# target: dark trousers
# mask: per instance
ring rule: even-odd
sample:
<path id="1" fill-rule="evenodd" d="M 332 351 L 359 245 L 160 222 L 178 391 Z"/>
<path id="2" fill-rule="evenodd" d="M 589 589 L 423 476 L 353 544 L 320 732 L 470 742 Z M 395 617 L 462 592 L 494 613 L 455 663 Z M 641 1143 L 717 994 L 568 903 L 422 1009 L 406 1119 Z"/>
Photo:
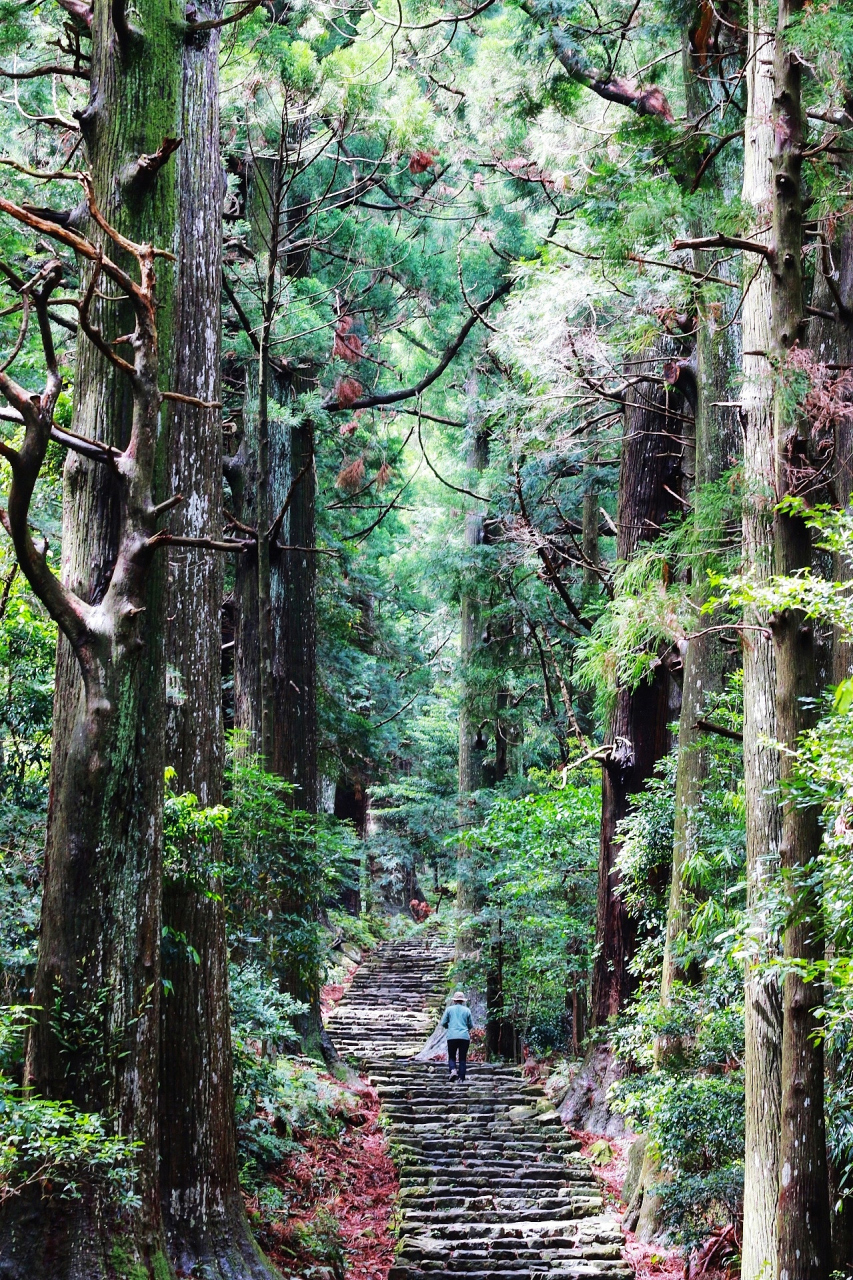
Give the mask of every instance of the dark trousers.
<path id="1" fill-rule="evenodd" d="M 457 1053 L 458 1055 L 458 1077 L 460 1081 L 464 1081 L 466 1074 L 466 1063 L 469 1041 L 465 1039 L 448 1039 L 447 1043 L 449 1072 L 457 1068 Z"/>

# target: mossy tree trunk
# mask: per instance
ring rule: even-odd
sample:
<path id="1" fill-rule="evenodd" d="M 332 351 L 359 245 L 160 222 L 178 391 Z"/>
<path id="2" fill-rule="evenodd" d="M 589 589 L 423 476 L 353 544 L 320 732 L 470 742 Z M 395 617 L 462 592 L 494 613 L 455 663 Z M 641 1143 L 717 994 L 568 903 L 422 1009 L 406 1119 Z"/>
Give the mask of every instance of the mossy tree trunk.
<path id="1" fill-rule="evenodd" d="M 631 798 L 641 790 L 670 746 L 668 725 L 672 716 L 671 675 L 661 663 L 650 678 L 633 689 L 619 687 L 608 727 L 609 754 L 604 759 L 596 931 L 597 951 L 593 972 L 591 1014 L 594 1025 L 601 1026 L 621 1009 L 635 985 L 629 967 L 636 946 L 636 928 L 618 891 L 619 821 L 626 816 Z M 659 357 L 636 367 L 636 378 L 625 399 L 625 432 L 620 469 L 617 522 L 617 561 L 627 563 L 644 543 L 655 539 L 666 517 L 679 505 L 675 497 L 681 486 L 682 459 L 672 440 L 681 436 L 684 422 L 693 418 L 679 391 L 662 385 L 659 372 L 662 363 Z M 643 380 L 644 373 L 657 377 L 659 381 Z"/>
<path id="2" fill-rule="evenodd" d="M 171 943 L 164 952 L 160 1060 L 160 1185 L 167 1244 L 171 1260 L 181 1273 L 232 1280 L 271 1275 L 252 1238 L 241 1196 L 237 1164 L 226 937 L 223 904 L 213 883 L 166 875 L 163 890 L 163 923 L 189 945 Z M 222 431 L 219 401 L 221 253 L 224 178 L 219 152 L 219 31 L 211 30 L 188 37 L 183 54 L 182 144 L 177 156 L 180 208 L 174 388 L 210 406 L 176 404 L 170 431 L 170 489 L 185 496 L 171 518 L 171 529 L 182 537 L 222 539 Z M 188 546 L 172 548 L 169 560 L 167 647 L 167 762 L 175 771 L 174 790 L 194 793 L 204 807 L 221 803 L 223 762 L 220 616 L 223 586 L 221 552 Z M 219 857 L 215 844 L 204 855 L 211 863 Z"/>
<path id="3" fill-rule="evenodd" d="M 693 447 L 685 449 L 682 497 L 695 504 L 690 517 L 696 524 L 699 544 L 710 548 L 719 531 L 712 527 L 702 492 L 734 464 L 741 451 L 741 433 L 730 391 L 731 371 L 740 365 L 740 330 L 735 321 L 740 298 L 738 289 L 724 289 L 722 300 L 710 302 L 700 294 L 697 301 L 695 356 L 688 365 L 672 366 L 676 386 L 686 379 L 692 384 L 695 377 Z M 672 873 L 661 984 L 661 1000 L 667 1003 L 674 981 L 689 978 L 678 958 L 677 941 L 689 923 L 689 910 L 683 875 L 686 860 L 696 848 L 697 824 L 708 763 L 701 741 L 704 732 L 699 724 L 707 695 L 721 690 L 725 656 L 718 634 L 705 632 L 687 640 L 683 660 L 681 715 L 679 721 Z M 721 72 L 714 78 L 703 50 L 699 47 L 700 12 L 685 35 L 683 54 L 685 91 L 689 117 L 697 118 L 725 95 L 727 84 Z M 705 185 L 719 184 L 734 197 L 738 155 L 728 150 L 705 169 Z M 736 282 L 732 264 L 705 250 L 694 250 L 694 268 Z M 691 596 L 699 608 L 708 596 L 706 565 L 702 561 L 692 567 Z M 706 229 L 698 220 L 692 230 L 700 236 Z"/>
<path id="4" fill-rule="evenodd" d="M 169 386 L 174 328 L 174 271 L 168 260 L 157 258 L 156 303 L 152 253 L 117 242 L 93 210 L 133 243 L 173 250 L 177 231 L 176 167 L 169 157 L 179 134 L 183 9 L 175 0 L 140 0 L 128 14 L 123 5 L 96 0 L 91 21 L 92 72 L 89 104 L 80 118 L 92 183 L 88 218 L 80 218 L 108 258 L 101 266 L 90 241 L 47 225 L 46 232 L 76 250 L 91 286 L 84 308 L 75 392 L 75 432 L 115 447 L 116 454 L 78 446 L 67 468 L 63 531 L 64 587 L 52 581 L 25 538 L 15 540 L 24 570 L 63 632 L 56 682 L 56 708 L 41 928 L 33 1004 L 40 1010 L 29 1037 L 25 1079 L 35 1092 L 105 1115 L 118 1133 L 141 1143 L 136 1157 L 139 1210 L 120 1224 L 104 1194 L 95 1190 L 59 1207 L 48 1200 L 8 1200 L 0 1217 L 0 1251 L 9 1277 L 96 1277 L 126 1272 L 162 1278 L 170 1273 L 164 1252 L 159 1199 L 157 1097 L 159 1033 L 164 700 L 165 557 L 151 541 L 157 530 L 156 504 L 165 497 L 165 433 L 160 390 Z M 127 363 L 119 369 L 107 350 L 114 337 L 133 331 Z M 116 305 L 102 295 L 124 295 Z"/>
<path id="5" fill-rule="evenodd" d="M 805 1280 L 826 1280 L 831 1266 L 829 1195 L 824 1112 L 824 1056 L 816 1012 L 824 1001 L 820 982 L 804 978 L 797 966 L 811 967 L 823 957 L 823 939 L 820 894 L 814 875 L 821 842 L 818 807 L 798 805 L 785 789 L 797 769 L 794 754 L 800 734 L 813 724 L 816 691 L 814 626 L 799 610 L 785 608 L 771 619 L 777 673 L 776 714 L 782 789 L 781 864 L 789 900 L 789 915 L 784 932 L 783 1025 L 781 1060 L 781 1116 L 777 1274 Z M 773 230 L 771 351 L 777 362 L 777 381 L 789 352 L 804 338 L 802 158 L 805 143 L 801 61 L 787 45 L 788 29 L 803 7 L 800 0 L 780 0 L 774 59 L 772 193 Z M 797 469 L 809 466 L 809 423 L 801 414 L 792 422 L 778 390 L 774 402 L 774 440 L 776 493 L 781 497 L 795 490 Z M 811 536 L 803 517 L 777 510 L 773 525 L 777 573 L 792 575 L 811 566 Z"/>

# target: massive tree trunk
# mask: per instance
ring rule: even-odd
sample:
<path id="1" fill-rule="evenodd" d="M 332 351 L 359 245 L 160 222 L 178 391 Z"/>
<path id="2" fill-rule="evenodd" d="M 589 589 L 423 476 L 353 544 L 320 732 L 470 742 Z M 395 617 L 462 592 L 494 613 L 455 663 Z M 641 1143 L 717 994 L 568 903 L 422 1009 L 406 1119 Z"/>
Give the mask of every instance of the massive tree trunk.
<path id="1" fill-rule="evenodd" d="M 168 386 L 173 329 L 174 273 L 167 261 L 158 258 L 156 313 L 153 302 L 153 260 L 123 253 L 117 270 L 103 266 L 108 292 L 132 298 L 119 305 L 96 299 L 91 315 L 108 342 L 137 325 L 130 372 L 120 372 L 81 336 L 75 399 L 75 431 L 129 450 L 115 469 L 74 456 L 66 474 L 63 545 L 65 582 L 76 592 L 78 629 L 58 618 L 65 635 L 57 670 L 55 730 L 39 954 L 33 1002 L 41 1010 L 30 1034 L 25 1077 L 35 1092 L 111 1118 L 118 1133 L 139 1141 L 137 1186 L 141 1204 L 130 1220 L 119 1223 L 102 1191 L 59 1206 L 48 1200 L 6 1201 L 0 1227 L 4 1275 L 23 1279 L 106 1276 L 119 1266 L 145 1276 L 170 1274 L 163 1250 L 158 1182 L 157 1097 L 160 978 L 160 894 L 164 752 L 164 556 L 147 543 L 156 530 L 154 504 L 164 498 L 164 442 L 157 385 Z M 172 249 L 177 227 L 175 165 L 160 148 L 179 135 L 182 7 L 172 0 L 139 0 L 127 26 L 123 6 L 97 0 L 92 26 L 91 100 L 81 119 L 96 203 L 104 217 L 131 240 Z M 110 254 L 116 246 L 90 221 L 91 230 Z M 143 287 L 117 285 L 124 267 Z M 142 155 L 164 157 L 152 170 L 137 163 Z"/>
<path id="2" fill-rule="evenodd" d="M 777 671 L 776 710 L 783 802 L 780 860 L 786 879 L 790 914 L 784 931 L 783 952 L 787 965 L 783 983 L 780 1170 L 778 1213 L 778 1274 L 811 1280 L 825 1280 L 830 1270 L 830 1223 L 824 1111 L 824 1058 L 816 1012 L 822 1003 L 821 983 L 805 980 L 795 965 L 813 965 L 823 954 L 820 893 L 814 878 L 821 840 L 818 807 L 797 805 L 784 788 L 795 773 L 794 751 L 801 733 L 813 724 L 816 687 L 814 626 L 799 610 L 784 609 L 771 620 Z M 772 168 L 774 258 L 772 276 L 772 352 L 780 366 L 804 336 L 802 164 L 804 138 L 800 59 L 786 47 L 787 27 L 802 8 L 802 0 L 780 0 L 774 64 L 773 122 L 775 143 Z M 809 424 L 803 415 L 792 421 L 778 392 L 774 404 L 776 491 L 780 497 L 796 489 L 796 469 L 809 466 Z M 774 531 L 777 573 L 794 574 L 811 565 L 811 535 L 801 516 L 777 512 Z"/>
<path id="3" fill-rule="evenodd" d="M 702 488 L 718 479 L 741 452 L 741 434 L 734 407 L 730 404 L 730 372 L 740 366 L 740 331 L 735 322 L 739 301 L 737 289 L 724 290 L 722 305 L 698 300 L 695 367 L 673 365 L 673 379 L 677 385 L 695 380 L 693 448 L 685 447 L 683 498 L 694 500 L 693 516 L 702 546 L 717 531 L 703 527 Z M 672 873 L 661 984 L 661 1001 L 667 1002 L 674 981 L 687 977 L 677 959 L 677 940 L 690 923 L 682 874 L 686 860 L 696 846 L 696 822 L 707 772 L 707 753 L 700 744 L 702 729 L 698 724 L 707 695 L 721 689 L 725 655 L 718 635 L 706 632 L 688 640 L 683 661 L 681 716 L 679 721 Z M 698 118 L 728 87 L 714 81 L 694 46 L 696 35 L 692 30 L 684 41 L 684 78 L 689 117 Z M 727 151 L 706 169 L 706 183 L 721 184 L 724 191 L 734 196 L 735 165 Z M 694 251 L 695 269 L 734 280 L 733 265 L 704 250 Z M 691 594 L 698 610 L 708 595 L 705 565 L 694 565 Z M 700 235 L 708 229 L 697 223 L 691 230 Z"/>
<path id="4" fill-rule="evenodd" d="M 853 221 L 848 217 L 833 228 L 829 223 L 822 229 L 823 245 L 818 251 L 812 305 L 824 314 L 809 321 L 807 344 L 815 359 L 823 364 L 835 364 L 842 370 L 853 365 Z M 853 1265 L 853 1197 L 841 1187 L 843 1169 L 830 1164 L 830 1202 L 832 1222 L 832 1271 L 847 1273 Z M 830 485 L 830 499 L 842 509 L 849 506 L 853 492 L 853 414 L 840 415 L 835 426 L 834 454 Z M 848 635 L 838 627 L 833 629 L 827 677 L 832 685 L 853 675 L 853 646 Z M 834 581 L 850 581 L 851 569 L 845 557 L 837 554 L 833 557 L 832 576 Z M 826 1071 L 827 1081 L 834 1080 L 841 1085 L 841 1066 L 838 1055 L 827 1055 Z M 842 313 L 837 315 L 837 298 L 841 299 Z M 846 128 L 853 126 L 853 120 L 847 115 Z M 835 294 L 827 279 L 831 273 Z"/>
<path id="5" fill-rule="evenodd" d="M 277 157 L 254 157 L 248 177 L 246 200 L 251 244 L 256 257 L 261 290 L 256 362 L 247 370 L 241 446 L 229 470 L 239 521 L 257 530 L 254 546 L 239 559 L 234 593 L 237 617 L 235 640 L 235 727 L 245 732 L 248 749 L 259 753 L 266 768 L 294 786 L 292 807 L 316 814 L 318 807 L 316 676 L 316 563 L 314 433 L 312 422 L 287 423 L 281 409 L 294 393 L 308 384 L 287 379 L 273 356 L 272 337 L 279 296 L 280 260 L 286 253 L 289 180 L 286 139 L 282 138 Z M 308 1005 L 308 1012 L 296 1022 L 301 1035 L 316 1046 L 323 1028 L 319 1004 L 319 972 L 313 950 L 297 944 L 300 929 L 314 926 L 314 889 L 294 877 L 280 886 L 280 911 L 293 922 L 294 946 L 279 975 L 285 990 Z M 293 270 L 305 270 L 309 260 L 302 255 Z"/>
<path id="6" fill-rule="evenodd" d="M 271 551 L 272 591 L 271 612 L 274 703 L 273 758 L 275 771 L 295 786 L 294 806 L 315 814 L 319 805 L 316 634 L 316 596 L 317 586 L 315 429 L 310 418 L 293 418 L 281 426 L 271 452 L 273 511 L 283 514 Z M 289 244 L 305 236 L 307 208 L 295 192 L 296 182 L 288 184 L 289 207 L 278 215 L 286 220 Z M 282 381 L 278 387 L 280 402 L 316 389 L 316 378 L 309 372 L 293 373 L 288 386 Z M 304 278 L 311 273 L 311 251 L 309 247 L 285 253 L 286 273 L 292 278 Z"/>
<path id="7" fill-rule="evenodd" d="M 160 1189 L 169 1255 L 180 1272 L 210 1279 L 270 1276 L 250 1233 L 240 1190 L 236 1155 L 227 954 L 223 905 L 213 885 L 200 884 L 196 877 L 165 877 L 163 889 L 163 924 L 195 950 L 200 959 L 194 963 L 185 944 L 167 947 L 162 963 L 167 994 L 162 998 L 160 1065 Z M 218 31 L 191 37 L 184 48 L 182 143 L 178 156 L 180 212 L 174 389 L 211 405 L 219 400 L 221 253 L 223 175 L 219 153 Z M 170 554 L 167 641 L 168 682 L 166 759 L 176 772 L 174 790 L 194 793 L 204 807 L 221 803 L 223 759 L 220 617 L 223 573 L 219 553 L 183 546 Z M 186 498 L 171 518 L 172 531 L 187 538 L 222 538 L 222 433 L 220 409 L 177 404 L 170 431 L 170 488 Z M 204 856 L 215 862 L 218 850 L 212 845 Z"/>
<path id="8" fill-rule="evenodd" d="M 619 893 L 617 826 L 628 810 L 631 797 L 638 793 L 654 772 L 655 766 L 669 748 L 668 724 L 672 716 L 671 676 L 661 663 L 650 678 L 631 690 L 620 686 L 608 728 L 609 753 L 604 762 L 603 774 L 596 938 L 598 948 L 594 965 L 591 1014 L 595 1025 L 602 1025 L 621 1009 L 635 983 L 628 969 L 636 944 L 636 928 Z M 680 392 L 653 381 L 642 381 L 644 373 L 659 376 L 660 361 L 652 360 L 636 369 L 636 383 L 625 396 L 625 432 L 620 471 L 617 523 L 617 561 L 629 562 L 643 542 L 654 541 L 665 518 L 680 505 L 674 495 L 681 487 L 683 423 L 691 414 Z"/>
<path id="9" fill-rule="evenodd" d="M 295 786 L 294 806 L 310 813 L 318 812 L 316 650 L 316 530 L 315 511 L 316 489 L 313 422 L 307 421 L 291 425 L 274 444 L 278 465 L 273 467 L 273 506 L 278 512 L 285 503 L 288 507 L 276 544 L 273 548 L 271 617 L 274 702 L 274 727 L 273 770 Z"/>
<path id="10" fill-rule="evenodd" d="M 776 940 L 768 933 L 767 888 L 777 869 L 782 820 L 778 801 L 779 757 L 765 742 L 776 739 L 775 661 L 772 643 L 761 628 L 765 620 L 750 609 L 743 641 L 744 685 L 744 761 L 746 813 L 747 903 L 753 954 L 747 968 L 745 992 L 745 1169 L 742 1280 L 755 1280 L 776 1270 L 776 1208 L 779 1168 L 781 1037 L 781 1002 L 778 979 L 761 968 L 774 955 Z M 770 361 L 770 272 L 760 259 L 743 264 L 748 287 L 742 308 L 743 376 L 741 395 L 744 431 L 743 561 L 759 580 L 772 575 L 774 483 L 772 411 L 773 382 Z M 743 200 L 753 211 L 754 239 L 767 241 L 771 215 L 772 89 L 771 65 L 774 43 L 763 8 L 753 2 L 749 7 L 746 79 L 748 100 L 745 133 Z"/>
<path id="11" fill-rule="evenodd" d="M 481 644 L 482 620 L 482 604 L 476 582 L 476 570 L 473 554 L 485 541 L 485 524 L 482 512 L 470 510 L 464 518 L 464 540 L 469 559 L 466 581 L 461 598 L 460 671 L 462 690 L 459 720 L 458 789 L 460 827 L 471 826 L 474 808 L 473 795 L 484 786 L 483 766 L 486 744 L 482 731 L 482 708 L 477 699 L 473 674 Z M 466 921 L 478 908 L 474 884 L 475 868 L 471 853 L 464 845 L 459 845 L 457 861 L 457 912 L 461 927 L 457 934 L 457 951 L 461 955 L 471 948 L 472 941 Z M 469 466 L 481 474 L 488 464 L 489 445 L 487 433 L 477 429 L 472 420 L 472 436 L 468 459 Z M 476 398 L 476 376 L 472 375 L 465 384 L 472 416 Z"/>

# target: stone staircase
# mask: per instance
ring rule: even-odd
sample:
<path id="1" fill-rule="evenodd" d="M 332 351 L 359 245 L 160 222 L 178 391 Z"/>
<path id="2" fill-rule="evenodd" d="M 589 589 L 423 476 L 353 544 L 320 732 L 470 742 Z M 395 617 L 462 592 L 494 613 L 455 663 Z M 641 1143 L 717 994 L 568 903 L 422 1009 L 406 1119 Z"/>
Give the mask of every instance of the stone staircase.
<path id="1" fill-rule="evenodd" d="M 448 972 L 454 953 L 453 947 L 403 941 L 381 944 L 358 969 L 343 999 L 327 1018 L 327 1028 L 341 1057 L 355 1057 L 361 1062 L 376 1058 L 409 1058 L 417 1054 L 434 1028 L 446 994 Z"/>
<path id="2" fill-rule="evenodd" d="M 541 1088 L 526 1082 L 517 1066 L 471 1063 L 466 1084 L 448 1084 L 445 1065 L 411 1060 L 435 1026 L 437 1010 L 443 1007 L 451 949 L 412 943 L 385 944 L 359 972 L 328 1025 L 340 1053 L 359 1058 L 379 1093 L 388 1123 L 387 1133 L 400 1174 L 399 1252 L 387 1280 L 466 1278 L 470 1280 L 624 1280 L 632 1271 L 622 1260 L 619 1220 L 605 1211 L 599 1189 L 576 1141 L 569 1138 Z"/>

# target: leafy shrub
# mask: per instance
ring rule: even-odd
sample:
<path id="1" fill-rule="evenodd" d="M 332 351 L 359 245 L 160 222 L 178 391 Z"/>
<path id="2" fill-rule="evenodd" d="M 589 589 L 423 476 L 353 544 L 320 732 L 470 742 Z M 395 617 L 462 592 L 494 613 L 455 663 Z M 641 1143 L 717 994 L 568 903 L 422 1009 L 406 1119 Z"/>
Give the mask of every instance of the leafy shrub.
<path id="1" fill-rule="evenodd" d="M 737 1221 L 742 1211 L 744 1170 L 742 1161 L 733 1161 L 702 1173 L 678 1173 L 668 1182 L 659 1183 L 657 1189 L 661 1197 L 663 1221 L 679 1242 L 689 1247 L 696 1247 L 713 1232 L 730 1223 Z"/>
<path id="2" fill-rule="evenodd" d="M 744 1136 L 744 1083 L 741 1071 L 713 1076 L 668 1073 L 660 1071 L 622 1081 L 613 1089 L 612 1106 L 650 1137 L 651 1149 L 659 1159 L 662 1177 L 655 1186 L 662 1199 L 663 1225 L 681 1242 L 694 1245 L 718 1227 L 737 1219 L 742 1204 Z"/>
<path id="3" fill-rule="evenodd" d="M 575 775 L 564 785 L 548 785 L 549 779 L 539 778 L 540 789 L 529 795 L 497 798 L 483 824 L 461 835 L 468 859 L 467 875 L 476 901 L 484 904 L 472 919 L 472 928 L 480 945 L 478 958 L 468 963 L 465 978 L 485 987 L 485 965 L 497 963 L 497 943 L 503 980 L 504 1014 L 539 1051 L 565 1042 L 566 991 L 576 986 L 585 989 L 591 964 L 596 882 L 600 794 L 594 774 L 587 779 Z"/>
<path id="4" fill-rule="evenodd" d="M 136 1151 L 142 1144 L 114 1134 L 111 1119 L 96 1113 L 82 1112 L 69 1103 L 47 1100 L 23 1091 L 6 1072 L 19 1060 L 23 1029 L 32 1013 L 27 1009 L 8 1007 L 0 1009 L 0 1203 L 30 1186 L 40 1186 L 43 1195 L 64 1199 L 78 1198 L 97 1185 L 119 1211 L 132 1212 L 141 1205 L 136 1186 Z"/>

